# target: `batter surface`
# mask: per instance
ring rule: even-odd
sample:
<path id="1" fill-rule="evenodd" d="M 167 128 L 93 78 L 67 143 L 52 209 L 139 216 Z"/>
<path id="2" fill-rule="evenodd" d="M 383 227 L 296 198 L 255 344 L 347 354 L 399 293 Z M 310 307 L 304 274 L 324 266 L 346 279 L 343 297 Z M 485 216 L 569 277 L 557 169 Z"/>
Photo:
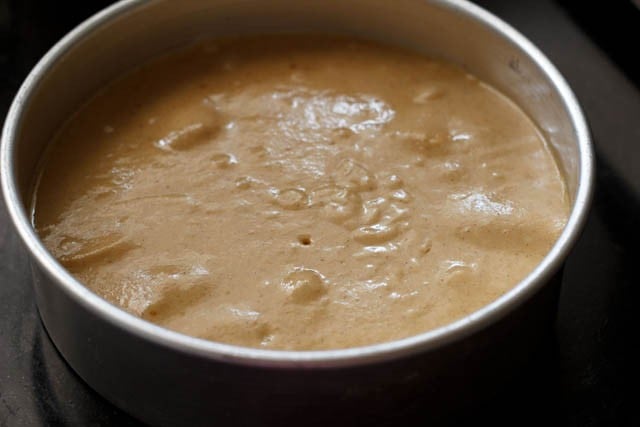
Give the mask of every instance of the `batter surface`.
<path id="1" fill-rule="evenodd" d="M 281 36 L 206 42 L 154 61 L 111 84 L 71 118 L 54 139 L 35 196 L 35 224 L 47 247 L 71 273 L 102 297 L 136 315 L 173 330 L 210 340 L 262 348 L 308 350 L 352 347 L 407 337 L 451 322 L 491 302 L 521 280 L 541 261 L 563 228 L 569 209 L 561 176 L 541 136 L 528 118 L 507 99 L 459 68 L 395 48 L 340 38 L 301 36 Z"/>

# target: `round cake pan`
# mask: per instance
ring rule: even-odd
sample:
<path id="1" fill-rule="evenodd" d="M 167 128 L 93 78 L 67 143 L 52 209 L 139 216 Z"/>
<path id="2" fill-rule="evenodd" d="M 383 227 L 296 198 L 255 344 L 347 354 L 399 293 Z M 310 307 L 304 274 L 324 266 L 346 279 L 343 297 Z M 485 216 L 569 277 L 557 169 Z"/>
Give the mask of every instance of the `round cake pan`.
<path id="1" fill-rule="evenodd" d="M 593 185 L 593 155 L 588 129 L 579 105 L 566 82 L 543 54 L 513 28 L 475 5 L 460 0 L 241 0 L 128 1 L 119 2 L 83 22 L 50 50 L 34 68 L 21 87 L 6 118 L 0 155 L 2 190 L 11 219 L 31 259 L 36 300 L 42 321 L 60 353 L 79 376 L 109 401 L 138 418 L 154 425 L 251 425 L 303 421 L 307 424 L 375 420 L 417 404 L 425 414 L 435 413 L 500 385 L 500 373 L 508 373 L 530 354 L 541 337 L 549 336 L 555 314 L 561 268 L 586 219 Z M 55 130 L 93 94 L 111 80 L 148 59 L 201 38 L 278 32 L 301 32 L 346 34 L 411 48 L 429 56 L 455 62 L 506 94 L 530 116 L 548 141 L 565 176 L 572 207 L 568 223 L 552 249 L 532 273 L 493 303 L 447 326 L 408 338 L 364 347 L 325 351 L 268 351 L 209 342 L 172 332 L 129 314 L 91 292 L 66 271 L 44 247 L 31 223 L 32 184 L 42 155 Z"/>

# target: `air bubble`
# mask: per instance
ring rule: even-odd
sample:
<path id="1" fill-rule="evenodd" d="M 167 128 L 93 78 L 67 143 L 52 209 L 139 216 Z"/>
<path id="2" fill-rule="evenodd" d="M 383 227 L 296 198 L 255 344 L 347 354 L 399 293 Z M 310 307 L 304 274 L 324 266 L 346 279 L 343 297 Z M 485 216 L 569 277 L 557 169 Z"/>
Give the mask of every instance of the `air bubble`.
<path id="1" fill-rule="evenodd" d="M 165 151 L 181 150 L 185 150 L 210 142 L 216 135 L 219 131 L 219 128 L 201 123 L 195 123 L 184 127 L 179 130 L 171 132 L 164 137 L 155 142 L 155 146 Z"/>
<path id="2" fill-rule="evenodd" d="M 297 236 L 298 243 L 299 242 L 301 245 L 306 246 L 311 245 L 312 242 L 310 234 L 301 234 Z"/>
<path id="3" fill-rule="evenodd" d="M 338 183 L 345 186 L 353 189 L 356 191 L 370 191 L 376 189 L 376 178 L 367 169 L 367 168 L 351 159 L 343 159 L 336 168 L 336 174 Z"/>
<path id="4" fill-rule="evenodd" d="M 297 303 L 306 303 L 315 301 L 319 299 L 327 293 L 327 287 L 325 278 L 318 272 L 312 269 L 299 267 L 287 274 L 281 284 L 282 288 L 289 296 L 292 302 Z"/>
<path id="5" fill-rule="evenodd" d="M 420 251 L 423 255 L 425 255 L 431 251 L 432 245 L 432 240 L 429 238 L 425 238 L 423 242 L 421 243 L 419 247 Z"/>
<path id="6" fill-rule="evenodd" d="M 287 188 L 289 189 L 279 190 L 275 197 L 278 204 L 282 207 L 289 210 L 298 210 L 308 206 L 309 202 L 309 198 L 305 190 L 300 188 Z"/>
<path id="7" fill-rule="evenodd" d="M 403 186 L 403 182 L 402 178 L 397 175 L 393 174 L 386 176 L 383 181 L 383 185 L 385 188 L 392 189 L 399 189 Z"/>
<path id="8" fill-rule="evenodd" d="M 211 156 L 212 163 L 219 168 L 225 169 L 229 167 L 238 163 L 237 158 L 233 154 L 227 153 L 216 153 Z"/>
<path id="9" fill-rule="evenodd" d="M 353 236 L 354 240 L 366 245 L 379 245 L 387 242 L 396 237 L 399 233 L 398 227 L 394 225 L 376 224 L 373 225 L 361 227 L 356 230 Z"/>

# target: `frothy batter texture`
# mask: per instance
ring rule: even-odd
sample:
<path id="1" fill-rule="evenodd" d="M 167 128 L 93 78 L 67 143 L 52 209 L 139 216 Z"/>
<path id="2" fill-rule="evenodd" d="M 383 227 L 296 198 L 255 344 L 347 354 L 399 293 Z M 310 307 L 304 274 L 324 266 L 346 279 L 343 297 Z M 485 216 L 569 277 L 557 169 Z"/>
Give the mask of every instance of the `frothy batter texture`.
<path id="1" fill-rule="evenodd" d="M 315 36 L 281 36 L 206 42 L 154 61 L 111 84 L 74 115 L 54 138 L 35 197 L 35 224 L 47 247 L 69 271 L 96 293 L 133 314 L 173 330 L 214 341 L 261 348 L 307 350 L 360 346 L 411 336 L 453 321 L 491 302 L 524 278 L 544 257 L 565 225 L 569 207 L 557 165 L 533 123 L 510 100 L 459 68 L 400 49 L 356 40 Z"/>

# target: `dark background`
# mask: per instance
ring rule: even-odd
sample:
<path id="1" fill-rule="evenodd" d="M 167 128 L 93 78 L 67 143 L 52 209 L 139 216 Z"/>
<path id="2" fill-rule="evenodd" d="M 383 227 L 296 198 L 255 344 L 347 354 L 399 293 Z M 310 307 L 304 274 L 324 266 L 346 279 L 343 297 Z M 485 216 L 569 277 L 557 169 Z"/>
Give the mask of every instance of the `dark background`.
<path id="1" fill-rule="evenodd" d="M 566 264 L 555 334 L 536 360 L 531 360 L 531 371 L 518 377 L 499 395 L 452 416 L 452 424 L 468 424 L 592 426 L 640 426 L 640 410 L 638 389 L 640 352 L 639 288 L 640 200 L 640 12 L 631 0 L 598 1 L 558 0 L 519 1 L 515 0 L 484 0 L 478 2 L 520 30 L 545 52 L 567 79 L 579 98 L 591 124 L 598 162 L 597 188 L 592 211 L 585 232 Z M 99 397 L 75 375 L 57 353 L 41 325 L 33 300 L 26 256 L 8 222 L 4 207 L 0 201 L 0 426 L 112 426 L 136 426 L 140 424 Z M 101 0 L 79 2 L 43 0 L 0 1 L 0 118 L 4 116 L 18 87 L 36 61 L 65 33 L 93 13 L 112 2 Z M 402 419 L 400 424 L 419 424 L 412 419 Z"/>

